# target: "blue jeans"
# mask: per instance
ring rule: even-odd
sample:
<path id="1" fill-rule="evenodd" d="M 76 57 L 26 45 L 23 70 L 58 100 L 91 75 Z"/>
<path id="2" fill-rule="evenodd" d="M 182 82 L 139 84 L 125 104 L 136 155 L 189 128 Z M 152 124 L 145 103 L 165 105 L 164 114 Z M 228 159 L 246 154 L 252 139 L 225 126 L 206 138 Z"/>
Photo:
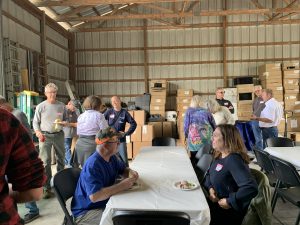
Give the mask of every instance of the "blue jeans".
<path id="1" fill-rule="evenodd" d="M 260 128 L 262 129 L 263 143 L 263 148 L 267 147 L 266 146 L 266 141 L 268 138 L 277 137 L 278 137 L 278 131 L 277 127 L 271 127 L 269 128 Z"/>
<path id="2" fill-rule="evenodd" d="M 26 208 L 29 209 L 29 214 L 39 214 L 39 210 L 35 201 L 31 202 L 26 202 L 25 205 Z"/>
<path id="3" fill-rule="evenodd" d="M 71 162 L 71 158 L 72 154 L 71 152 L 72 138 L 66 138 L 64 139 L 65 153 L 65 165 L 66 165 L 70 166 Z"/>
<path id="4" fill-rule="evenodd" d="M 263 142 L 262 131 L 260 127 L 259 126 L 259 121 L 253 120 L 251 122 L 252 129 L 255 139 L 255 147 L 261 150 L 263 149 Z"/>

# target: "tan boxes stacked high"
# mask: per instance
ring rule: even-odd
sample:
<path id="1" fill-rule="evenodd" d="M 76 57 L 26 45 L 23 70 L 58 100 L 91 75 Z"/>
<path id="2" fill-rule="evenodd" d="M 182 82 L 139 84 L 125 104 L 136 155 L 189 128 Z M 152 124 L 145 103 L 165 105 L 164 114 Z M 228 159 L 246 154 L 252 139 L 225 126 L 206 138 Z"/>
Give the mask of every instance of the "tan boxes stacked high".
<path id="1" fill-rule="evenodd" d="M 282 64 L 283 77 L 284 93 L 284 106 L 285 110 L 289 110 L 294 112 L 292 116 L 288 118 L 287 125 L 287 131 L 290 132 L 299 132 L 300 130 L 300 111 L 299 90 L 299 79 L 300 77 L 299 62 L 287 62 Z"/>
<path id="2" fill-rule="evenodd" d="M 241 85 L 236 85 L 238 98 L 237 109 L 238 107 L 238 119 L 241 120 L 250 120 L 251 114 L 252 116 L 252 112 L 253 96 L 254 98 L 253 91 L 254 87 L 253 84 L 239 84 Z"/>
<path id="3" fill-rule="evenodd" d="M 193 95 L 193 89 L 178 89 L 177 92 L 176 103 L 177 101 L 177 113 L 178 111 L 177 118 L 177 123 L 178 135 L 180 140 L 184 141 L 184 135 L 183 126 L 185 113 L 187 109 L 190 105 L 191 99 Z"/>
<path id="4" fill-rule="evenodd" d="M 167 92 L 167 81 L 165 80 L 152 80 L 150 83 L 150 92 L 151 96 L 150 109 L 150 113 L 151 115 L 156 114 L 158 114 L 161 115 L 164 119 L 165 115 L 165 108 Z"/>
<path id="5" fill-rule="evenodd" d="M 283 102 L 283 92 L 282 77 L 281 64 L 279 63 L 274 63 L 272 64 L 265 64 L 259 67 L 259 77 L 261 81 L 261 84 L 264 89 L 271 89 L 273 92 L 274 97 L 277 101 L 282 102 Z"/>
<path id="6" fill-rule="evenodd" d="M 282 64 L 283 76 L 284 96 L 284 104 L 285 110 L 292 110 L 292 111 L 298 108 L 300 103 L 299 98 L 299 77 L 300 79 L 299 72 L 299 62 L 291 63 L 293 62 L 289 63 L 284 63 Z"/>

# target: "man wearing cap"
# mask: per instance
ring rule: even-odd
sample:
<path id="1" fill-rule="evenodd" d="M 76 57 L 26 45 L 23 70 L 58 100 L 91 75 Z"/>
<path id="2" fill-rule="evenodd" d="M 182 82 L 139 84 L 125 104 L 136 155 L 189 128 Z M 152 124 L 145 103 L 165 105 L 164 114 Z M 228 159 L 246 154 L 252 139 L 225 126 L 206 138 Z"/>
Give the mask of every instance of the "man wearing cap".
<path id="1" fill-rule="evenodd" d="M 71 203 L 71 209 L 77 225 L 99 224 L 104 209 L 110 197 L 115 194 L 128 189 L 132 187 L 138 178 L 138 173 L 126 167 L 125 163 L 118 159 L 115 154 L 118 152 L 119 138 L 120 135 L 114 128 L 108 127 L 99 131 L 96 136 L 97 149 L 87 160 L 84 165 L 78 181 L 74 196 Z M 120 183 L 116 183 L 116 178 L 122 174 L 123 178 Z"/>
<path id="2" fill-rule="evenodd" d="M 229 100 L 224 99 L 224 96 L 225 92 L 223 88 L 222 87 L 218 87 L 216 90 L 216 100 L 219 104 L 219 105 L 227 107 L 232 114 L 234 114 L 234 108 L 232 104 Z"/>

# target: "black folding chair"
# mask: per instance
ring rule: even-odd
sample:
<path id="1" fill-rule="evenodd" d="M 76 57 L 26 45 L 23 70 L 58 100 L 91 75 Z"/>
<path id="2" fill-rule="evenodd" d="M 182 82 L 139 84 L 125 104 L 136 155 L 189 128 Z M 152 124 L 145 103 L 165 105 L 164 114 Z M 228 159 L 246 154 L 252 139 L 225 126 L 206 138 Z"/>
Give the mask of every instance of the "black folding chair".
<path id="1" fill-rule="evenodd" d="M 212 150 L 212 145 L 210 144 L 205 144 L 203 147 L 198 150 L 195 156 L 195 158 L 199 159 L 205 154 L 210 154 Z"/>
<path id="2" fill-rule="evenodd" d="M 294 147 L 294 143 L 291 139 L 283 137 L 275 137 L 271 138 L 268 138 L 266 141 L 267 147 Z"/>
<path id="3" fill-rule="evenodd" d="M 276 185 L 276 193 L 272 207 L 274 210 L 277 200 L 278 196 L 282 197 L 293 204 L 299 208 L 300 208 L 300 176 L 295 167 L 290 163 L 282 159 L 270 155 L 269 157 L 272 162 L 276 176 L 281 184 L 286 184 L 289 186 L 285 187 L 280 187 L 280 185 Z M 298 225 L 300 220 L 300 211 L 299 211 L 297 219 L 294 225 Z"/>
<path id="4" fill-rule="evenodd" d="M 202 183 L 207 172 L 210 166 L 213 159 L 213 156 L 210 154 L 204 154 L 199 160 L 196 165 L 195 170 L 196 174 L 200 184 Z"/>
<path id="5" fill-rule="evenodd" d="M 66 207 L 66 202 L 69 198 L 73 197 L 81 171 L 79 168 L 68 168 L 59 172 L 54 175 L 51 181 L 51 184 L 54 190 L 56 196 L 65 215 L 63 223 L 63 225 L 75 225 L 72 215 L 71 215 Z"/>
<path id="6" fill-rule="evenodd" d="M 176 146 L 176 140 L 174 138 L 168 137 L 157 137 L 153 139 L 152 142 L 152 146 Z"/>
<path id="7" fill-rule="evenodd" d="M 190 225 L 190 219 L 189 215 L 183 212 L 158 211 L 142 211 L 124 210 L 120 210 L 115 212 L 112 216 L 113 224 L 116 225 Z"/>

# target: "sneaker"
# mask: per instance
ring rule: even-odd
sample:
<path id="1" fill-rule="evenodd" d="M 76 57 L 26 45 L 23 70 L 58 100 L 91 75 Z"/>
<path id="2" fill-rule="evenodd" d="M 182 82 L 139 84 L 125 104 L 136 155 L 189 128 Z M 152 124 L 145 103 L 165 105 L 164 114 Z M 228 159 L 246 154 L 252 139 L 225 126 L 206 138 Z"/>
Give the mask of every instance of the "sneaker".
<path id="1" fill-rule="evenodd" d="M 52 197 L 54 197 L 54 193 L 53 193 L 49 190 L 44 190 L 43 195 L 43 199 L 48 199 Z"/>
<path id="2" fill-rule="evenodd" d="M 23 221 L 24 219 L 24 223 L 26 224 L 29 223 L 34 220 L 38 218 L 39 217 L 39 213 L 33 213 L 35 214 L 29 213 L 25 215 Z"/>

